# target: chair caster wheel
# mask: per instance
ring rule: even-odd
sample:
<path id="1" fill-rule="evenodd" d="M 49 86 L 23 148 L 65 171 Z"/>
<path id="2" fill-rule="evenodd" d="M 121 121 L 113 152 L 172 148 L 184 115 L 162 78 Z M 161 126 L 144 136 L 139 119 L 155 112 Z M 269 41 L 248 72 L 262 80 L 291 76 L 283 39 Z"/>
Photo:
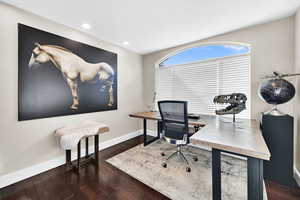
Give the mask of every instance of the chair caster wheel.
<path id="1" fill-rule="evenodd" d="M 193 157 L 193 159 L 196 163 L 198 160 L 198 158 L 197 157 Z"/>
<path id="2" fill-rule="evenodd" d="M 163 162 L 162 167 L 167 168 L 167 164 L 165 162 L 164 164 Z"/>
<path id="3" fill-rule="evenodd" d="M 164 154 L 162 151 L 161 156 L 165 156 L 165 152 Z"/>
<path id="4" fill-rule="evenodd" d="M 186 170 L 186 172 L 191 172 L 191 168 L 189 167 L 187 167 Z"/>

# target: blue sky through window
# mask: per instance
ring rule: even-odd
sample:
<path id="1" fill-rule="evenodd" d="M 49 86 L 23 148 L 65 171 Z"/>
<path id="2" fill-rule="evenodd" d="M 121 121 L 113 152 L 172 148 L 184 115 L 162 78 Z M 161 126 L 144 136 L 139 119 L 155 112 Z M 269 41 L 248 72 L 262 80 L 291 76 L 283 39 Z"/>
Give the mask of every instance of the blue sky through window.
<path id="1" fill-rule="evenodd" d="M 210 45 L 206 46 L 203 46 L 191 48 L 175 55 L 170 57 L 161 63 L 160 66 L 168 66 L 172 65 L 181 64 L 198 61 L 214 58 L 234 55 L 241 54 L 249 52 L 249 48 L 245 46 L 235 45 Z"/>

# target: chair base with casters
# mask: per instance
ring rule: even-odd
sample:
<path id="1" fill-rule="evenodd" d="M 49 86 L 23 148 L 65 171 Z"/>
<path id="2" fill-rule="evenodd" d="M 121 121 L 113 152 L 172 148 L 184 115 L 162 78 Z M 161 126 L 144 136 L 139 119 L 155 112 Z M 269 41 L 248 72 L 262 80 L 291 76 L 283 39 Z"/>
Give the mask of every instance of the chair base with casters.
<path id="1" fill-rule="evenodd" d="M 176 157 L 180 158 L 185 162 L 186 166 L 186 170 L 187 172 L 191 172 L 190 164 L 187 158 L 187 156 L 191 156 L 194 161 L 196 162 L 198 161 L 198 157 L 195 155 L 190 153 L 186 154 L 184 154 L 183 147 L 186 147 L 187 145 L 186 141 L 174 140 L 167 138 L 163 138 L 168 141 L 168 143 L 172 144 L 176 144 L 176 147 L 172 148 L 173 149 L 177 148 L 176 149 L 176 151 L 171 154 L 167 157 L 165 162 L 162 163 L 162 167 L 167 168 L 167 162 L 172 158 Z M 165 152 L 163 152 L 162 151 L 161 156 L 166 156 Z M 171 150 L 170 148 L 169 150 Z"/>

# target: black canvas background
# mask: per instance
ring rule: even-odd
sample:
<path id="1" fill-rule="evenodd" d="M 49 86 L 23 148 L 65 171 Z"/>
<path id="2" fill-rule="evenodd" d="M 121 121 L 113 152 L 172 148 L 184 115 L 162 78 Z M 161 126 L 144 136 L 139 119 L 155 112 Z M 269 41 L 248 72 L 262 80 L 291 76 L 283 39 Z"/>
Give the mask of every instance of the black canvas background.
<path id="1" fill-rule="evenodd" d="M 22 24 L 18 24 L 18 71 L 18 116 L 19 120 L 25 120 L 42 118 L 92 112 L 111 110 L 117 109 L 117 54 L 98 48 L 94 47 L 78 42 L 53 34 L 30 27 Z M 72 97 L 70 89 L 59 70 L 50 62 L 41 64 L 38 69 L 29 69 L 28 65 L 33 49 L 37 46 L 33 45 L 36 41 L 42 45 L 48 44 L 61 46 L 70 50 L 87 62 L 92 63 L 106 62 L 112 67 L 115 73 L 114 78 L 113 90 L 114 96 L 114 104 L 111 108 L 107 106 L 109 98 L 108 88 L 101 90 L 103 82 L 96 79 L 92 81 L 82 83 L 79 79 L 78 86 L 79 106 L 77 111 L 73 111 L 69 108 L 72 103 Z"/>

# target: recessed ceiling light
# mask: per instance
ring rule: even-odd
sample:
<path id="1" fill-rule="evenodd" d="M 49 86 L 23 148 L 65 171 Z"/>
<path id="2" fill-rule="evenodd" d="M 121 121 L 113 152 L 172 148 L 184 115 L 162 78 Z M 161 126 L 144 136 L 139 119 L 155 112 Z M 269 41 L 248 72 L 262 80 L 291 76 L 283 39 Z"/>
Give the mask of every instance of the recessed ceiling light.
<path id="1" fill-rule="evenodd" d="M 80 26 L 85 29 L 90 29 L 91 27 L 91 25 L 87 23 L 84 23 Z"/>
<path id="2" fill-rule="evenodd" d="M 125 41 L 124 40 L 123 45 L 125 45 L 126 46 L 131 44 L 127 41 Z"/>

